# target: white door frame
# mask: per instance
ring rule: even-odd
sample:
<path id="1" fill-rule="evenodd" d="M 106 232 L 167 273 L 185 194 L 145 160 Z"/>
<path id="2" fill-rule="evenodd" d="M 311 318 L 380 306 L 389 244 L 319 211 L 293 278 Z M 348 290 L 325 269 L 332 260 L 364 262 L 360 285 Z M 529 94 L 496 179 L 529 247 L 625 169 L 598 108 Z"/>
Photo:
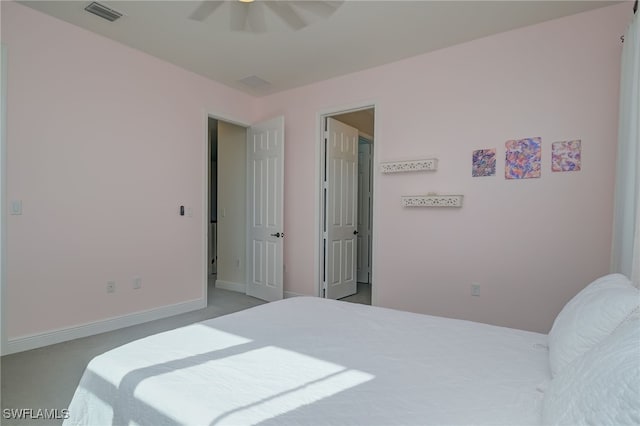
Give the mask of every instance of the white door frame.
<path id="1" fill-rule="evenodd" d="M 209 168 L 211 167 L 210 152 L 210 143 L 208 129 L 208 125 L 209 118 L 233 124 L 248 129 L 250 125 L 243 121 L 235 118 L 231 118 L 225 115 L 214 112 L 205 112 L 203 115 L 203 134 L 202 139 L 204 142 L 202 148 L 202 181 L 206 182 L 203 186 L 203 202 L 202 221 L 201 225 L 202 229 L 202 249 L 203 263 L 204 267 L 202 273 L 203 293 L 205 303 L 208 303 L 208 264 L 209 260 L 208 255 L 208 240 L 210 217 L 209 213 L 210 203 L 210 187 Z M 246 276 L 245 278 L 245 293 L 246 291 Z"/>
<path id="2" fill-rule="evenodd" d="M 368 146 L 366 158 L 366 167 L 368 167 L 367 177 L 368 177 L 366 198 L 368 202 L 363 210 L 367 210 L 367 215 L 366 230 L 362 230 L 358 222 L 358 238 L 363 242 L 357 246 L 362 248 L 366 244 L 366 262 L 367 266 L 366 270 L 367 282 L 370 283 L 371 269 L 371 203 L 372 199 L 370 193 L 373 174 L 373 162 L 372 151 L 374 140 L 371 136 L 363 132 L 359 132 L 358 156 L 359 154 L 358 162 L 359 174 L 358 179 L 359 183 L 358 194 L 358 221 L 363 213 L 359 208 L 363 206 L 360 202 L 365 193 L 361 191 L 360 180 L 360 169 L 365 163 L 361 162 L 360 153 L 360 149 L 364 144 Z M 358 257 L 361 267 L 356 273 L 360 274 L 362 270 L 363 258 L 362 254 L 365 250 L 358 251 Z M 370 141 L 365 144 L 360 143 L 361 138 Z M 366 243 L 363 240 L 366 235 Z M 356 282 L 363 282 L 359 280 Z"/>
<path id="3" fill-rule="evenodd" d="M 0 48 L 1 52 L 1 88 L 0 135 L 0 355 L 4 354 L 7 346 L 6 323 L 6 279 L 7 275 L 6 266 L 7 233 L 6 212 L 7 207 L 6 196 L 7 178 L 6 169 L 7 164 L 6 157 L 6 147 L 7 125 L 6 115 L 7 105 L 7 48 L 3 43 Z"/>
<path id="4" fill-rule="evenodd" d="M 371 229 L 372 235 L 372 268 L 371 272 L 372 298 L 371 303 L 374 307 L 377 303 L 377 291 L 375 283 L 377 264 L 377 236 L 375 231 L 377 223 L 377 205 L 378 201 L 377 190 L 377 184 L 378 174 L 375 166 L 377 162 L 380 139 L 378 127 L 380 107 L 376 101 L 365 101 L 355 104 L 332 107 L 321 110 L 316 115 L 316 146 L 315 221 L 316 231 L 315 240 L 315 262 L 314 267 L 317 295 L 323 297 L 323 260 L 324 255 L 323 240 L 323 225 L 324 221 L 322 179 L 323 174 L 325 150 L 324 145 L 324 118 L 365 109 L 374 109 L 374 134 L 375 142 L 373 146 L 373 166 L 372 192 L 373 196 Z"/>

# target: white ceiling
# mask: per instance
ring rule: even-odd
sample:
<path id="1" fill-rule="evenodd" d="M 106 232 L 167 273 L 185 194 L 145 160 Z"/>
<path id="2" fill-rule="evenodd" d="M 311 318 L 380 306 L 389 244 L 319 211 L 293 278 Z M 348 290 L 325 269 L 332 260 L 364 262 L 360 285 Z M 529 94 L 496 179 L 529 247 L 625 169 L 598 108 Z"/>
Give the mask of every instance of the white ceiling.
<path id="1" fill-rule="evenodd" d="M 124 14 L 123 18 L 111 23 L 82 10 L 91 1 L 21 1 L 25 5 L 110 38 L 227 85 L 257 96 L 269 94 L 398 60 L 497 33 L 613 4 L 608 1 L 364 1 L 346 0 L 327 20 L 311 14 L 303 14 L 310 24 L 294 32 L 268 8 L 264 8 L 267 33 L 230 31 L 230 4 L 224 3 L 202 23 L 188 18 L 201 3 L 197 1 L 100 1 L 105 5 Z M 254 87 L 238 81 L 253 76 L 266 80 L 270 85 Z"/>

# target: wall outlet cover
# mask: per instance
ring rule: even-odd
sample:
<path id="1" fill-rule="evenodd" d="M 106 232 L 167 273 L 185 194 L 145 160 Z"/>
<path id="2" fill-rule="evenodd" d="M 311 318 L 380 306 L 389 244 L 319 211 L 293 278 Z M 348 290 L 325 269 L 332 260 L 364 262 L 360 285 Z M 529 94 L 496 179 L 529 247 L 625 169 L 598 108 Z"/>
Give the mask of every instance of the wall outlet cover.
<path id="1" fill-rule="evenodd" d="M 480 296 L 480 284 L 476 283 L 472 283 L 471 286 L 471 295 L 474 296 Z"/>

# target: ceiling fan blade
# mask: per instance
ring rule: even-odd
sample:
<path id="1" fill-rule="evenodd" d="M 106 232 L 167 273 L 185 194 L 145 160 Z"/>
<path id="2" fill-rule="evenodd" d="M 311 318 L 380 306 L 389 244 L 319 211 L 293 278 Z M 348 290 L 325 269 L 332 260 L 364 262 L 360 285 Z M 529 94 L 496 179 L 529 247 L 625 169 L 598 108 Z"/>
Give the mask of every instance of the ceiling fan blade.
<path id="1" fill-rule="evenodd" d="M 245 31 L 246 29 L 250 3 L 246 3 L 237 1 L 232 1 L 234 2 L 230 2 L 231 9 L 230 16 L 230 24 L 231 30 L 236 31 Z"/>
<path id="2" fill-rule="evenodd" d="M 264 3 L 280 18 L 291 28 L 295 30 L 298 30 L 305 27 L 307 24 L 287 1 L 279 1 L 265 1 Z"/>
<path id="3" fill-rule="evenodd" d="M 224 3 L 224 0 L 216 1 L 206 0 L 202 2 L 188 18 L 197 21 L 203 21 L 211 15 L 218 7 Z"/>
<path id="4" fill-rule="evenodd" d="M 248 10 L 248 17 L 247 15 L 248 26 L 252 32 L 257 33 L 261 33 L 266 32 L 266 25 L 263 6 L 261 3 L 255 2 L 247 8 Z"/>
<path id="5" fill-rule="evenodd" d="M 321 17 L 326 18 L 330 16 L 342 5 L 343 1 L 341 0 L 337 1 L 307 0 L 295 0 L 288 2 L 295 6 L 313 13 Z"/>

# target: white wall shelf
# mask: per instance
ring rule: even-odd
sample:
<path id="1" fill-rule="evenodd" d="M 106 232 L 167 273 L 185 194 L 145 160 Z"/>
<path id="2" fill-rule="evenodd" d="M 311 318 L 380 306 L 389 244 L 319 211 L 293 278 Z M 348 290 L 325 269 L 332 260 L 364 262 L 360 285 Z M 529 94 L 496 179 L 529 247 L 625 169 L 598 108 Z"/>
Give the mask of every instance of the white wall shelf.
<path id="1" fill-rule="evenodd" d="M 458 208 L 462 207 L 463 195 L 445 195 L 430 194 L 426 195 L 401 196 L 402 207 L 454 207 Z"/>
<path id="2" fill-rule="evenodd" d="M 425 171 L 433 171 L 437 170 L 438 162 L 438 158 L 431 158 L 429 159 L 424 159 L 389 162 L 385 162 L 381 163 L 381 172 L 386 174 L 391 173 Z"/>

